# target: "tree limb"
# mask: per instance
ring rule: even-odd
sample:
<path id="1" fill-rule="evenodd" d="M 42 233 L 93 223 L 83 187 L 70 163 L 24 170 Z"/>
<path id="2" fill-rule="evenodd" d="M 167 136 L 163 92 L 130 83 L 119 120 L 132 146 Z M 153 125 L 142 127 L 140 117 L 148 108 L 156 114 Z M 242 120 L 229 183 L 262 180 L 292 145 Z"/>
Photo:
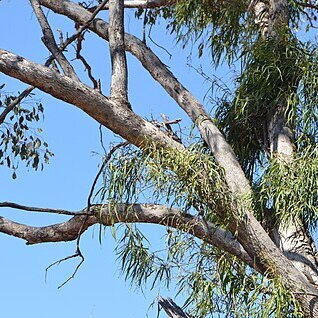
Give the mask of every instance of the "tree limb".
<path id="1" fill-rule="evenodd" d="M 120 135 L 125 139 L 139 147 L 144 147 L 147 142 L 153 142 L 159 147 L 166 147 L 170 148 L 183 149 L 182 145 L 171 138 L 154 125 L 136 114 L 130 110 L 124 105 L 112 101 L 108 98 L 84 84 L 55 72 L 55 71 L 9 52 L 0 49 L 0 71 L 3 73 L 37 87 L 41 90 L 55 97 L 78 107 L 100 123 L 114 132 Z"/>
<path id="2" fill-rule="evenodd" d="M 68 61 L 56 43 L 54 37 L 53 33 L 47 19 L 42 10 L 38 0 L 30 0 L 32 7 L 41 27 L 43 35 L 42 41 L 62 68 L 64 74 L 70 77 L 75 80 L 79 80 L 79 79 L 74 70 L 72 66 Z"/>
<path id="3" fill-rule="evenodd" d="M 109 0 L 109 42 L 111 61 L 112 66 L 111 87 L 111 99 L 117 100 L 123 103 L 128 103 L 127 87 L 128 83 L 127 76 L 128 78 L 127 64 L 125 51 L 124 34 L 124 0 Z"/>
<path id="4" fill-rule="evenodd" d="M 135 8 L 139 9 L 154 8 L 164 7 L 173 5 L 177 3 L 177 0 L 129 0 L 127 1 L 128 0 L 124 1 L 124 8 Z M 109 9 L 109 5 L 106 5 L 104 9 Z M 90 12 L 92 9 L 93 11 L 95 7 L 91 8 L 89 8 Z"/>
<path id="5" fill-rule="evenodd" d="M 197 217 L 186 213 L 182 213 L 180 210 L 160 205 L 148 204 L 142 204 L 126 205 L 122 204 L 114 205 L 95 205 L 91 206 L 89 213 L 84 215 L 76 215 L 68 221 L 61 223 L 43 227 L 34 227 L 14 222 L 3 217 L 0 217 L 0 232 L 26 240 L 28 244 L 35 244 L 47 242 L 55 242 L 76 240 L 81 229 L 80 235 L 89 227 L 94 224 L 101 224 L 105 226 L 110 226 L 117 223 L 149 223 L 158 224 L 171 227 L 186 232 L 235 256 L 250 266 L 255 268 L 254 262 L 234 237 L 231 233 L 209 222 L 206 222 Z M 48 212 L 61 214 L 60 211 L 68 212 L 61 210 L 22 206 L 14 203 L 7 202 L 1 204 L 2 207 L 6 206 L 30 211 L 43 212 Z M 72 215 L 70 211 L 69 215 Z"/>

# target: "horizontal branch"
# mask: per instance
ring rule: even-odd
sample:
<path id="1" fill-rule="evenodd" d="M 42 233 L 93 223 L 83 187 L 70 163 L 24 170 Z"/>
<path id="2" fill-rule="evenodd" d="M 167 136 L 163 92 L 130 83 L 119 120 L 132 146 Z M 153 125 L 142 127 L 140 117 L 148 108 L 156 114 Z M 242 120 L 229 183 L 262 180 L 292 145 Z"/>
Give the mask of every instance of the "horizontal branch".
<path id="1" fill-rule="evenodd" d="M 87 215 L 87 213 L 82 211 L 75 212 L 62 209 L 43 208 L 27 206 L 11 202 L 0 202 L 0 208 L 6 207 L 9 208 L 17 209 L 26 211 L 35 212 L 46 213 L 50 213 L 57 214 L 74 216 L 77 215 Z"/>
<path id="2" fill-rule="evenodd" d="M 146 204 L 139 204 L 129 205 L 120 204 L 116 205 L 95 205 L 91 207 L 89 215 L 77 215 L 65 222 L 48 226 L 40 227 L 34 227 L 14 222 L 3 217 L 0 217 L 0 232 L 26 240 L 28 244 L 33 244 L 49 242 L 71 241 L 77 239 L 80 229 L 82 234 L 89 227 L 94 224 L 101 224 L 105 226 L 110 226 L 117 223 L 149 223 L 167 226 L 186 232 L 235 256 L 252 267 L 256 267 L 252 260 L 238 241 L 234 237 L 231 233 L 208 222 L 204 222 L 199 218 L 190 214 L 184 213 L 177 209 L 167 207 L 162 205 Z M 27 210 L 40 211 L 64 211 L 62 210 L 48 209 L 31 207 L 26 207 Z M 12 203 L 1 203 L 0 207 L 5 205 L 22 209 L 23 206 Z"/>
<path id="3" fill-rule="evenodd" d="M 65 222 L 57 224 L 42 227 L 38 227 L 30 226 L 12 221 L 3 217 L 0 217 L 0 232 L 26 240 L 28 244 L 35 244 L 49 242 L 53 242 L 70 241 L 75 240 L 78 236 L 80 234 L 87 230 L 88 227 L 96 223 L 95 217 L 89 217 L 81 215 L 82 216 L 76 216 Z M 87 218 L 86 222 L 84 223 L 85 218 Z"/>
<path id="4" fill-rule="evenodd" d="M 124 8 L 137 8 L 135 9 L 157 8 L 170 6 L 176 4 L 177 0 L 129 0 L 127 1 L 128 0 L 124 1 Z M 105 9 L 109 9 L 109 5 L 108 4 L 103 8 Z M 95 7 L 89 9 L 90 11 L 94 10 Z"/>
<path id="5" fill-rule="evenodd" d="M 176 0 L 131 0 L 127 1 L 124 1 L 124 7 L 127 8 L 153 8 L 164 7 L 168 6 L 173 5 L 178 1 Z"/>

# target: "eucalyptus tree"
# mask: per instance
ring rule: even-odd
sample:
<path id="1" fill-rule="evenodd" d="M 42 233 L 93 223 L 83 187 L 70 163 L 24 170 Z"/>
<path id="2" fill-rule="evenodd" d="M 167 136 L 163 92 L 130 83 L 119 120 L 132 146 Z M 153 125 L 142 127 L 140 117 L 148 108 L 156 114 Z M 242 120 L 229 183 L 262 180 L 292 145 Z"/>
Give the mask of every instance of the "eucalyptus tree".
<path id="1" fill-rule="evenodd" d="M 10 152 L 37 169 L 42 160 L 47 161 L 51 154 L 44 143 L 45 152 L 40 152 L 41 141 L 25 133 L 30 123 L 39 118 L 43 105 L 32 111 L 22 108 L 19 102 L 35 88 L 79 108 L 102 125 L 122 137 L 124 142 L 114 147 L 104 159 L 95 181 L 102 180 L 104 185 L 98 190 L 93 187 L 86 209 L 77 213 L 23 206 L 10 202 L 2 202 L 1 206 L 72 215 L 68 221 L 43 227 L 33 227 L 0 217 L 0 231 L 25 240 L 30 244 L 77 240 L 93 224 L 109 226 L 119 223 L 128 224 L 117 251 L 122 258 L 122 265 L 127 277 L 139 284 L 149 281 L 166 283 L 175 278 L 181 290 L 188 290 L 187 306 L 195 317 L 207 317 L 221 312 L 240 317 L 318 317 L 318 261 L 313 236 L 317 227 L 318 199 L 317 97 L 318 81 L 317 45 L 313 35 L 316 25 L 318 6 L 314 1 L 263 0 L 200 1 L 146 0 L 115 0 L 79 4 L 66 0 L 29 0 L 43 32 L 43 41 L 51 55 L 43 66 L 6 50 L 0 49 L 0 71 L 30 85 L 20 96 L 7 97 L 2 103 L 1 123 L 3 127 L 8 120 L 15 122 L 11 129 L 3 128 L 0 155 L 2 164 L 10 166 Z M 145 24 L 165 23 L 181 44 L 198 43 L 198 53 L 209 52 L 213 68 L 226 62 L 230 68 L 240 64 L 240 70 L 228 87 L 214 101 L 214 114 L 210 114 L 148 46 L 145 40 L 124 32 L 124 10 L 137 9 L 135 18 L 143 18 Z M 127 93 L 127 52 L 132 54 L 192 121 L 193 138 L 181 139 L 173 130 L 174 121 L 164 119 L 163 123 L 147 120 L 136 113 Z M 102 94 L 100 83 L 89 73 L 93 85 L 85 85 L 64 53 L 68 45 L 77 42 L 77 58 L 87 63 L 80 50 L 83 34 L 88 30 L 108 42 L 112 68 L 110 96 Z M 153 223 L 167 227 L 167 256 L 150 252 L 136 223 Z M 75 22 L 76 28 L 73 35 L 57 44 L 43 7 Z M 109 10 L 109 22 L 96 17 L 101 10 Z M 148 202 L 142 203 L 143 193 L 152 194 Z M 98 202 L 90 202 L 95 191 Z M 76 255 L 82 257 L 79 246 Z"/>

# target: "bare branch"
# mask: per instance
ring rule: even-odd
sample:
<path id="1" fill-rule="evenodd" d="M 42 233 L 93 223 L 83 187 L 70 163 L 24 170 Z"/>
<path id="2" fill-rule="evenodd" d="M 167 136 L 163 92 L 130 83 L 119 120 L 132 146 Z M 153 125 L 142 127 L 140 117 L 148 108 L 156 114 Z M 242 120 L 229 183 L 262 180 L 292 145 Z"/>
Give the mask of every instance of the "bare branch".
<path id="1" fill-rule="evenodd" d="M 139 147 L 145 147 L 147 142 L 153 142 L 159 147 L 170 147 L 178 149 L 183 149 L 182 145 L 171 138 L 152 124 L 131 111 L 126 106 L 119 103 L 115 103 L 103 95 L 92 89 L 83 83 L 73 80 L 66 76 L 61 76 L 52 70 L 4 50 L 0 50 L 0 71 L 8 75 L 35 86 L 44 91 L 59 99 L 67 102 L 80 108 L 101 124 L 122 136 L 125 139 Z"/>
<path id="2" fill-rule="evenodd" d="M 35 244 L 49 242 L 71 241 L 77 239 L 80 231 L 80 235 L 89 227 L 94 224 L 101 224 L 106 226 L 110 226 L 117 223 L 152 223 L 172 227 L 191 234 L 231 254 L 236 256 L 251 267 L 255 268 L 255 264 L 238 241 L 234 237 L 232 234 L 216 226 L 209 222 L 206 222 L 197 217 L 166 206 L 150 204 L 142 204 L 126 205 L 122 204 L 114 205 L 95 205 L 91 207 L 89 215 L 77 215 L 65 222 L 43 227 L 34 227 L 14 222 L 3 217 L 0 217 L 0 232 L 26 240 L 28 244 Z"/>
<path id="3" fill-rule="evenodd" d="M 145 8 L 143 9 L 150 8 L 154 8 L 165 7 L 170 6 L 176 4 L 177 0 L 129 0 L 127 1 L 128 0 L 124 1 L 124 8 L 141 8 L 139 9 Z M 95 9 L 95 7 L 91 7 L 93 8 L 88 8 L 89 11 L 91 11 Z M 109 5 L 106 5 L 104 9 L 109 9 Z"/>
<path id="4" fill-rule="evenodd" d="M 65 285 L 72 279 L 74 278 L 79 269 L 83 263 L 85 259 L 83 255 L 80 251 L 81 250 L 77 250 L 75 253 L 57 261 L 49 265 L 45 270 L 45 279 L 46 281 L 48 271 L 51 267 L 56 266 L 64 262 L 74 258 L 80 257 L 80 261 L 78 265 L 76 267 L 71 276 L 66 279 L 62 284 L 58 286 L 58 289 L 62 288 Z"/>
<path id="5" fill-rule="evenodd" d="M 102 9 L 108 1 L 109 0 L 104 0 L 100 5 L 96 7 L 96 8 L 89 18 L 73 35 L 66 39 L 66 41 L 62 43 L 61 44 L 59 49 L 61 51 L 65 50 L 67 46 L 77 39 L 89 26 L 93 20 Z M 11 104 L 7 106 L 5 110 L 0 114 L 0 123 L 1 125 L 4 121 L 6 117 L 14 108 L 17 105 L 35 89 L 35 86 L 30 86 L 24 90 L 15 100 L 11 102 Z M 49 66 L 55 58 L 52 54 L 47 60 L 44 65 Z"/>
<path id="6" fill-rule="evenodd" d="M 92 68 L 81 53 L 82 47 L 82 43 L 84 39 L 84 35 L 82 34 L 77 38 L 76 51 L 76 59 L 80 60 L 83 64 L 88 75 L 93 84 L 94 89 L 98 90 L 101 94 L 101 88 L 100 81 L 95 79 L 95 78 L 92 73 Z"/>
<path id="7" fill-rule="evenodd" d="M 16 203 L 10 202 L 0 202 L 0 208 L 6 207 L 7 208 L 12 208 L 27 211 L 33 212 L 37 212 L 44 213 L 42 212 L 57 214 L 74 216 L 79 215 L 87 215 L 87 212 L 82 211 L 74 212 L 66 210 L 60 209 L 44 208 L 34 207 L 22 205 Z"/>
<path id="8" fill-rule="evenodd" d="M 128 82 L 127 78 L 128 76 L 126 56 L 125 52 L 124 33 L 124 0 L 109 0 L 109 43 L 111 59 L 112 68 L 111 87 L 111 98 L 128 104 L 128 100 L 127 89 Z"/>
<path id="9" fill-rule="evenodd" d="M 155 8 L 168 6 L 173 5 L 178 1 L 176 0 L 130 0 L 128 1 L 124 1 L 124 7 L 127 8 Z"/>
<path id="10" fill-rule="evenodd" d="M 32 6 L 36 16 L 42 29 L 43 35 L 42 41 L 57 61 L 65 74 L 75 80 L 79 80 L 73 68 L 59 48 L 55 41 L 53 33 L 47 19 L 42 10 L 38 0 L 29 0 Z"/>
<path id="11" fill-rule="evenodd" d="M 102 164 L 98 172 L 95 177 L 93 182 L 91 188 L 87 201 L 87 211 L 89 212 L 92 204 L 91 201 L 94 191 L 95 187 L 100 176 L 105 168 L 105 167 L 111 158 L 114 153 L 120 148 L 129 145 L 129 142 L 125 141 L 126 142 L 122 142 L 112 148 L 109 152 L 104 159 Z"/>
<path id="12" fill-rule="evenodd" d="M 12 221 L 3 217 L 0 217 L 0 232 L 20 238 L 26 240 L 28 244 L 35 244 L 47 242 L 55 242 L 68 241 L 75 240 L 78 236 L 79 230 L 83 223 L 83 219 L 87 216 L 83 215 L 73 217 L 73 218 L 68 221 L 61 223 L 43 227 L 35 227 L 22 224 Z M 83 232 L 91 225 L 96 223 L 96 217 L 89 217 L 82 230 Z"/>

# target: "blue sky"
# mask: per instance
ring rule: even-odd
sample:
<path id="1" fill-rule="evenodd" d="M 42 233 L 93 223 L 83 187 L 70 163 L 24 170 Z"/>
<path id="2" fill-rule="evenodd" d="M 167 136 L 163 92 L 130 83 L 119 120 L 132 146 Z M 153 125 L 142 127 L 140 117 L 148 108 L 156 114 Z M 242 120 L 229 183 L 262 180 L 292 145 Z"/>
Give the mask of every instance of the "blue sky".
<path id="1" fill-rule="evenodd" d="M 81 318 L 128 317 L 155 317 L 157 308 L 147 310 L 159 290 L 141 292 L 124 280 L 120 273 L 114 252 L 115 242 L 107 229 L 101 245 L 98 240 L 98 225 L 85 233 L 81 243 L 85 261 L 75 278 L 61 289 L 56 289 L 73 271 L 77 263 L 69 261 L 51 269 L 45 283 L 45 268 L 55 261 L 72 254 L 75 249 L 75 243 L 55 243 L 26 246 L 23 240 L 0 234 L 0 247 L 1 253 L 0 268 L 2 273 L 0 292 L 1 316 L 6 317 L 77 317 Z M 20 164 L 16 181 L 11 179 L 11 170 L 0 166 L 0 201 L 11 201 L 27 205 L 78 210 L 84 208 L 92 181 L 98 169 L 102 152 L 99 140 L 98 124 L 78 109 L 37 91 L 35 98 L 43 103 L 45 110 L 45 121 L 40 124 L 44 130 L 43 137 L 49 144 L 50 148 L 55 154 L 50 164 L 45 166 L 44 171 L 36 172 Z M 40 39 L 40 29 L 28 1 L 1 0 L 0 5 L 1 47 L 42 64 L 49 55 Z M 154 117 L 160 120 L 160 114 L 164 113 L 172 118 L 183 118 L 181 126 L 189 126 L 189 122 L 164 90 L 155 82 L 132 56 L 128 56 L 129 72 L 129 93 L 131 104 L 136 112 L 148 118 Z M 173 38 L 166 33 L 164 23 L 153 30 L 152 38 L 170 51 L 172 59 L 162 50 L 149 43 L 154 50 L 181 81 L 201 102 L 209 84 L 192 69 L 186 66 L 187 57 L 189 53 L 174 44 Z M 110 66 L 107 44 L 92 34 L 86 38 L 84 52 L 93 67 L 95 76 L 102 81 L 104 94 L 109 94 Z M 55 215 L 41 215 L 7 209 L 2 209 L 0 214 L 13 220 L 31 225 L 47 225 L 56 222 L 61 222 L 67 218 Z M 153 246 L 158 246 L 163 239 L 164 229 L 157 226 L 145 226 L 144 228 Z M 73 24 L 51 12 L 48 16 L 54 31 L 58 29 L 68 30 L 72 33 Z M 23 90 L 27 85 L 0 75 L 0 84 L 6 83 L 4 90 L 13 93 Z M 133 12 L 126 13 L 126 29 L 141 37 L 142 27 L 141 22 L 135 22 Z M 105 145 L 120 139 L 105 129 L 104 134 Z M 174 297 L 174 292 L 161 289 L 160 295 Z M 75 61 L 79 73 L 84 79 L 83 67 Z M 208 70 L 213 71 L 208 61 L 202 60 Z M 70 57 L 75 52 L 71 48 L 69 52 Z M 194 66 L 200 65 L 194 58 Z"/>

